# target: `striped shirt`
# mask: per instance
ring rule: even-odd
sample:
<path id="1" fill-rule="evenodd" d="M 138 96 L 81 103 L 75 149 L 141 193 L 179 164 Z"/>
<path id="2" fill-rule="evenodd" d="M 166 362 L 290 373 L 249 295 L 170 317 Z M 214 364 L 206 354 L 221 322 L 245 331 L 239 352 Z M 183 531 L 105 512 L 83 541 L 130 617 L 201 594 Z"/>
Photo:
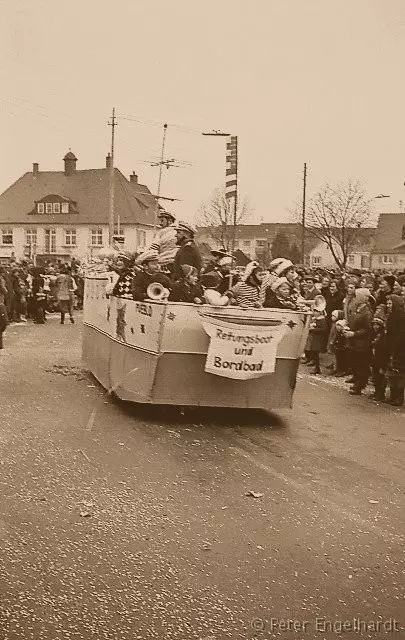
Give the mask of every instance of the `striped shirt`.
<path id="1" fill-rule="evenodd" d="M 250 285 L 244 281 L 240 281 L 229 290 L 235 300 L 237 305 L 242 305 L 250 307 L 254 306 L 260 302 L 260 288 L 255 286 Z"/>
<path id="2" fill-rule="evenodd" d="M 179 248 L 176 242 L 177 238 L 176 233 L 176 228 L 173 224 L 167 227 L 159 229 L 149 247 L 137 258 L 136 263 L 139 264 L 143 262 L 146 258 L 158 253 L 159 257 L 159 264 L 163 266 L 173 263 L 176 254 Z"/>

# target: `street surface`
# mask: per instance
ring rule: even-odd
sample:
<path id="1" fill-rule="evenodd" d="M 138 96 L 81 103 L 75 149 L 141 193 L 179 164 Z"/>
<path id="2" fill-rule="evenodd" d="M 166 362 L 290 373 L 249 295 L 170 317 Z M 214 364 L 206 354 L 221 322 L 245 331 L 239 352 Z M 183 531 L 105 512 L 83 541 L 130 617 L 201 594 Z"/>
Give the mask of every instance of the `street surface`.
<path id="1" fill-rule="evenodd" d="M 117 404 L 81 366 L 81 322 L 61 326 L 56 315 L 45 325 L 11 326 L 5 334 L 5 350 L 0 355 L 0 640 L 130 639 L 213 640 L 259 638 L 374 638 L 405 637 L 404 569 L 405 473 L 405 411 L 347 395 L 342 382 L 313 377 L 301 372 L 292 409 L 269 414 L 263 412 L 144 407 Z"/>

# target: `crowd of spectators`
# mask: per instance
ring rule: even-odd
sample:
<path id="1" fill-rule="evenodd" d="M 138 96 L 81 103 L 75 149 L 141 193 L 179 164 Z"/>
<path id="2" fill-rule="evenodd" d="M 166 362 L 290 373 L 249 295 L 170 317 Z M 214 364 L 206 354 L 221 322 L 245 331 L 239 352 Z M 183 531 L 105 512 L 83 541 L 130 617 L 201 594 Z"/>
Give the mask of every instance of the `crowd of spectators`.
<path id="1" fill-rule="evenodd" d="M 203 261 L 194 239 L 195 229 L 188 223 L 175 223 L 172 214 L 160 212 L 161 229 L 151 246 L 141 254 L 120 254 L 102 265 L 117 273 L 108 295 L 141 301 L 149 298 L 151 285 L 160 287 L 160 296 L 175 302 L 199 304 L 236 305 L 246 309 L 271 308 L 290 310 L 311 309 L 311 321 L 303 360 L 313 375 L 319 375 L 324 368 L 332 376 L 347 377 L 351 395 L 360 395 L 371 381 L 374 386 L 373 399 L 401 406 L 404 402 L 405 372 L 405 273 L 360 271 L 345 272 L 295 267 L 291 261 L 281 257 L 273 260 L 266 269 L 253 260 L 242 272 L 235 268 L 234 257 L 225 251 L 213 251 L 209 263 Z M 48 264 L 41 268 L 25 262 L 0 267 L 0 346 L 2 333 L 8 322 L 25 322 L 30 319 L 39 324 L 45 322 L 47 313 L 60 310 L 62 325 L 68 313 L 72 324 L 74 303 L 80 308 L 83 303 L 84 275 L 78 263 L 73 259 L 71 264 Z"/>
<path id="2" fill-rule="evenodd" d="M 64 323 L 65 314 L 68 313 L 73 323 L 73 307 L 81 308 L 83 303 L 84 277 L 78 262 L 73 259 L 70 265 L 61 262 L 44 264 L 43 266 L 35 266 L 32 262 L 24 260 L 19 262 L 15 260 L 6 265 L 0 265 L 0 349 L 3 344 L 2 336 L 7 325 L 24 323 L 31 320 L 34 324 L 45 324 L 48 314 L 57 312 L 61 313 L 61 323 Z"/>

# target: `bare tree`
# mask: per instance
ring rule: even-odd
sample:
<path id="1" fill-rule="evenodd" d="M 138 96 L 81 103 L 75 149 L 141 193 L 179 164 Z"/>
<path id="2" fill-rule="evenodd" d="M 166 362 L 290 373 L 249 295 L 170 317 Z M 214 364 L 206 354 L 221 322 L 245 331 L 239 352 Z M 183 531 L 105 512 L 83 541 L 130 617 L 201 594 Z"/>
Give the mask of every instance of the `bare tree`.
<path id="1" fill-rule="evenodd" d="M 207 233 L 219 246 L 227 251 L 231 251 L 234 247 L 234 220 L 233 212 L 223 190 L 217 188 L 208 202 L 202 204 L 198 213 L 197 222 L 198 226 L 206 228 Z M 245 197 L 242 202 L 238 205 L 236 219 L 236 224 L 241 224 L 245 222 L 252 213 L 252 209 L 247 199 Z"/>
<path id="2" fill-rule="evenodd" d="M 371 200 L 367 195 L 359 181 L 348 180 L 333 187 L 327 184 L 313 197 L 307 205 L 306 216 L 306 227 L 309 234 L 326 244 L 339 268 L 345 268 L 349 256 L 362 234 L 361 228 L 370 225 L 372 218 Z"/>

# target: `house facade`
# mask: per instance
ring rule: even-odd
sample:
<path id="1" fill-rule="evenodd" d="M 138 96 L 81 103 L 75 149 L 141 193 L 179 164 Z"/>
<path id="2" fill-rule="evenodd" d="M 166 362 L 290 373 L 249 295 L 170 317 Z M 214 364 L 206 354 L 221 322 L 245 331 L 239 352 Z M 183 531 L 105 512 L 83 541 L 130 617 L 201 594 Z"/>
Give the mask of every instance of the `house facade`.
<path id="1" fill-rule="evenodd" d="M 377 230 L 374 228 L 363 228 L 358 230 L 358 234 L 348 257 L 346 267 L 353 269 L 371 269 L 373 247 Z M 312 267 L 327 268 L 335 269 L 337 265 L 332 253 L 327 245 L 319 240 L 314 239 L 315 243 L 308 256 L 308 265 Z M 343 254 L 337 243 L 334 243 L 334 250 L 337 256 L 341 259 Z"/>
<path id="2" fill-rule="evenodd" d="M 402 270 L 405 269 L 405 213 L 400 213 L 386 213 L 380 214 L 378 222 L 375 245 L 372 257 L 372 269 Z"/>
<path id="3" fill-rule="evenodd" d="M 85 261 L 109 251 L 109 218 L 110 156 L 107 156 L 104 169 L 77 170 L 77 157 L 69 151 L 63 159 L 64 164 L 63 171 L 40 171 L 38 164 L 34 162 L 32 171 L 26 173 L 0 195 L 0 262 L 6 262 L 12 259 L 35 258 L 38 263 L 45 261 L 68 260 L 73 257 Z M 152 240 L 155 209 L 155 200 L 146 186 L 138 183 L 137 175 L 132 174 L 128 180 L 118 169 L 114 167 L 115 219 L 120 221 L 120 233 L 124 238 L 123 248 L 132 251 L 140 251 Z"/>

